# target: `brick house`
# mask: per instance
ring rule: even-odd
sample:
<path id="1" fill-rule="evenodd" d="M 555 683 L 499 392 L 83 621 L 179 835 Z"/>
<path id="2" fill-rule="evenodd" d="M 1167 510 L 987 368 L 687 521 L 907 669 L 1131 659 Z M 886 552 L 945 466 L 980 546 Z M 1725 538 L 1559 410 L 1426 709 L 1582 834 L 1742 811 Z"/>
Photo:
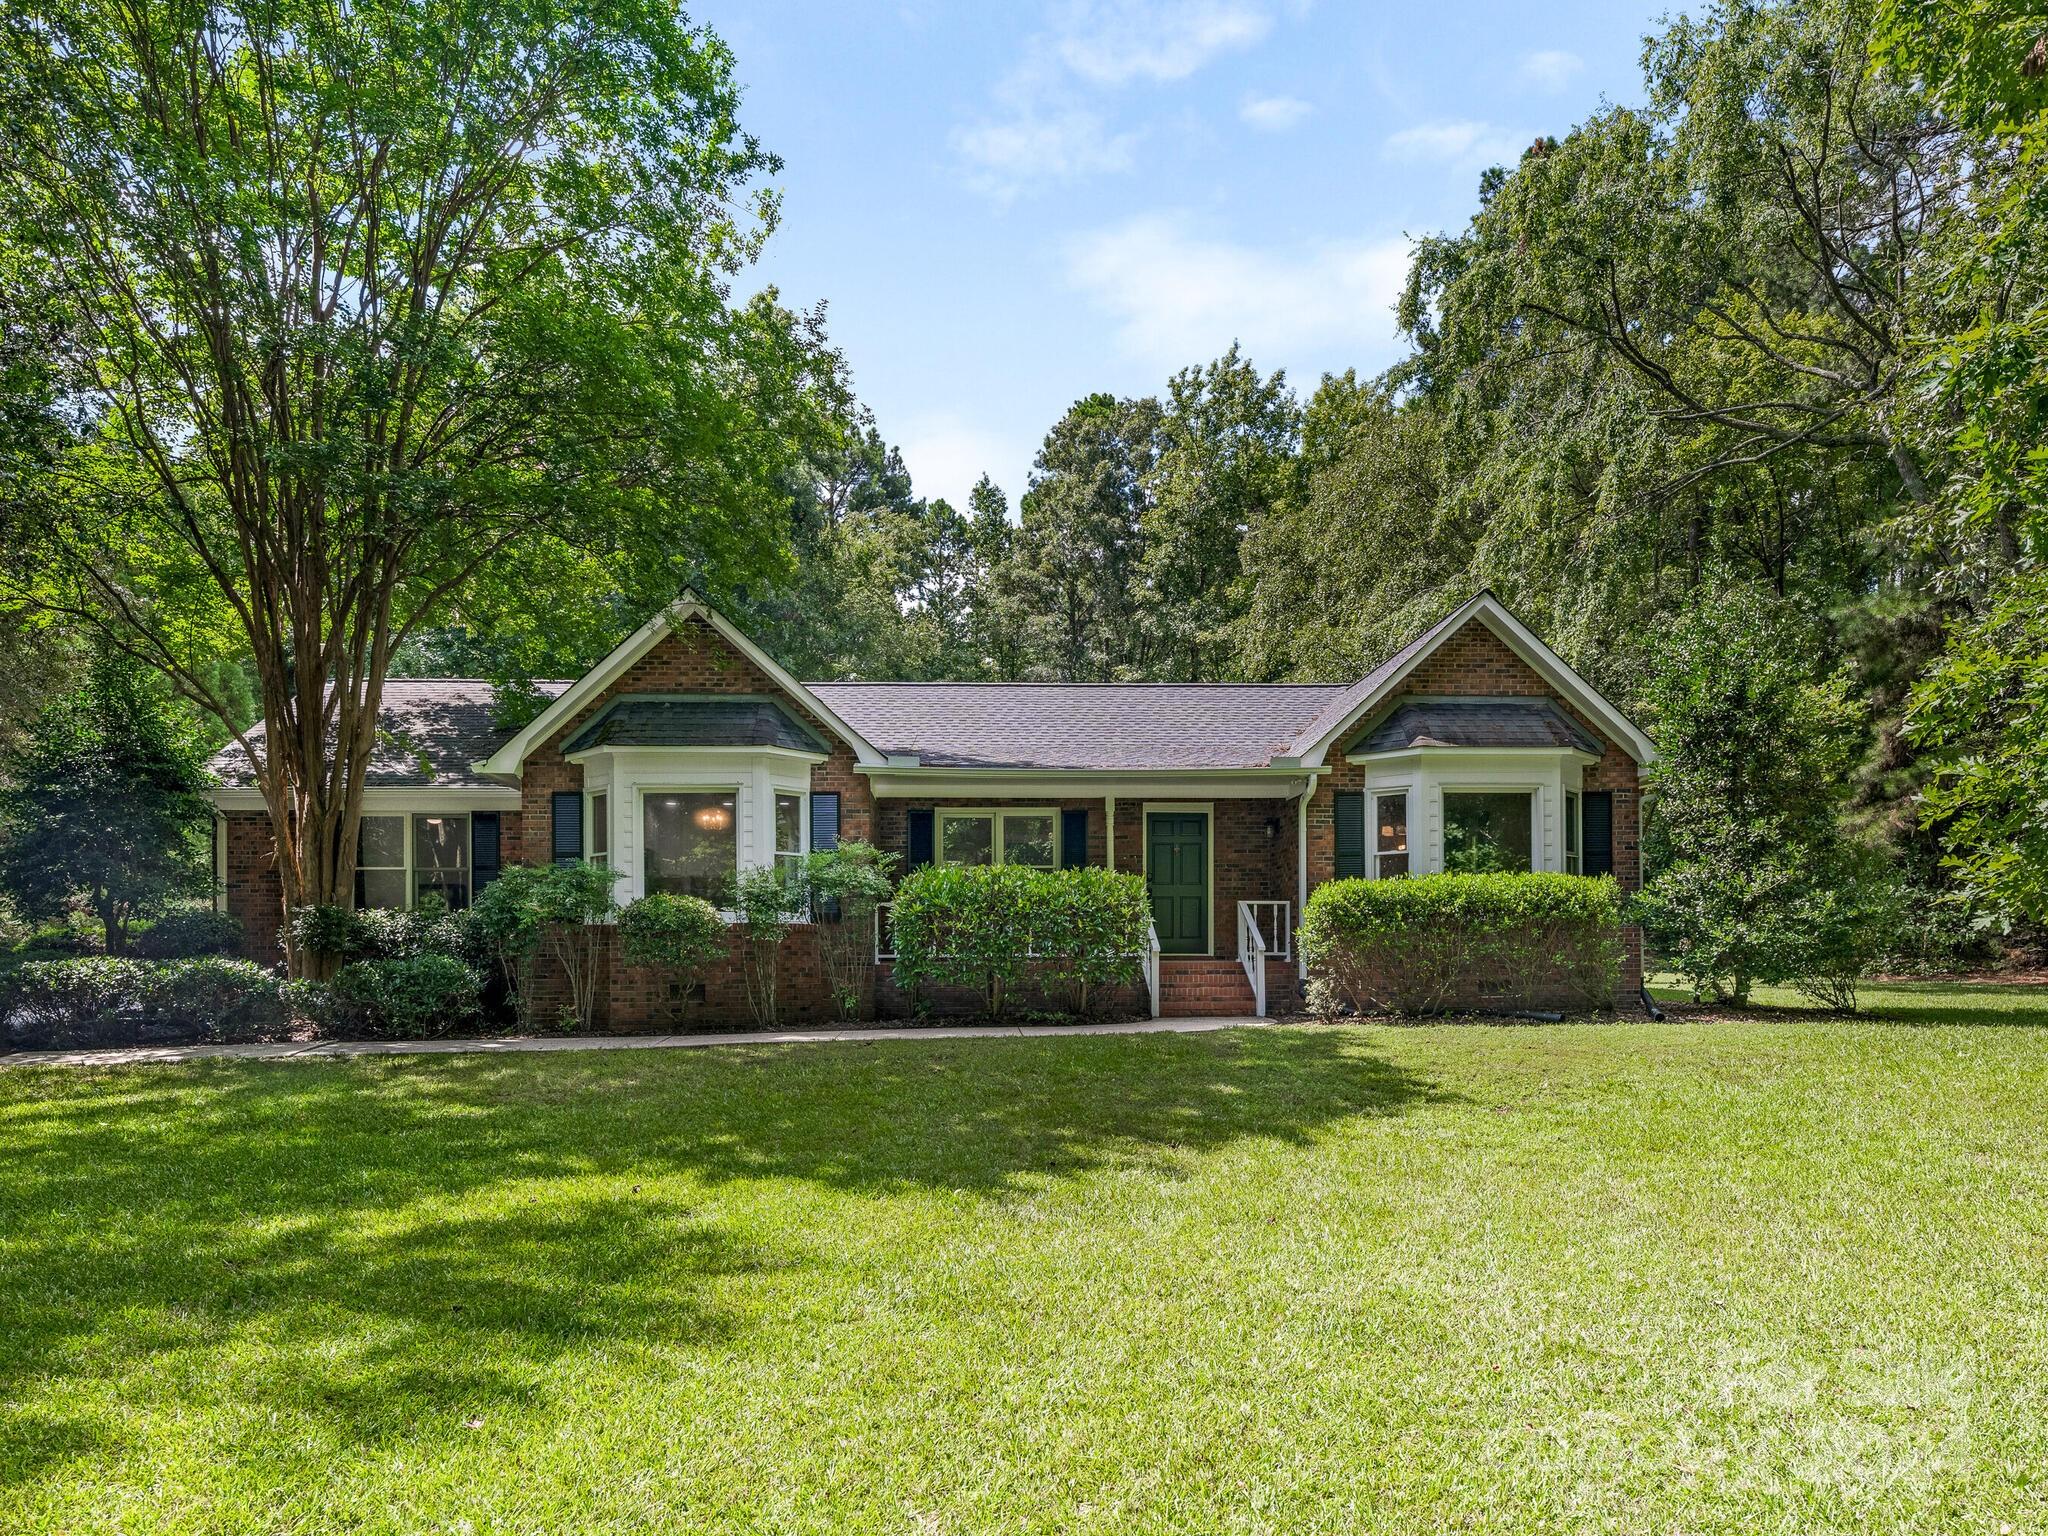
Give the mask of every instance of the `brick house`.
<path id="1" fill-rule="evenodd" d="M 658 889 L 715 896 L 735 871 L 857 838 L 921 863 L 1105 864 L 1147 877 L 1159 955 L 1134 1003 L 1167 1013 L 1283 1011 L 1300 995 L 1292 931 L 1311 890 L 1334 877 L 1386 878 L 1472 864 L 1614 875 L 1625 889 L 1637 886 L 1639 773 L 1654 753 L 1646 737 L 1489 594 L 1480 593 L 1355 684 L 800 683 L 695 594 L 644 625 L 581 679 L 540 684 L 547 705 L 521 730 L 495 727 L 491 686 L 474 679 L 390 680 L 363 815 L 356 897 L 362 906 L 406 906 L 433 892 L 460 907 L 507 862 L 592 858 L 618 867 L 621 902 Z M 253 955 L 276 959 L 281 898 L 263 806 L 238 748 L 215 758 L 220 902 L 241 919 Z M 607 959 L 606 1018 L 613 1029 L 644 1028 L 673 1016 L 661 979 Z M 819 1019 L 829 1011 L 814 935 L 799 925 L 783 961 L 791 1015 Z M 705 1023 L 746 1017 L 736 963 L 727 963 L 688 1006 Z M 878 1005 L 893 1006 L 885 941 L 877 967 Z M 1626 993 L 1640 984 L 1640 949 L 1631 936 Z"/>

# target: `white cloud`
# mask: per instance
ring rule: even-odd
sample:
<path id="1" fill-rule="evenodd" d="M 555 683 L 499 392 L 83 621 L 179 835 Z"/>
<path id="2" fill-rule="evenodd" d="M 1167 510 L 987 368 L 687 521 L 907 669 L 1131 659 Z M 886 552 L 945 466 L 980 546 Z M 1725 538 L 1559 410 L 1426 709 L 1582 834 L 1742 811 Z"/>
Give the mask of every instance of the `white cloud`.
<path id="1" fill-rule="evenodd" d="M 1116 129 L 1102 103 L 1106 94 L 1137 82 L 1157 85 L 1184 79 L 1221 54 L 1251 47 L 1270 32 L 1281 0 L 1063 0 L 1052 13 L 1049 29 L 1026 40 L 1018 63 L 994 86 L 995 112 L 955 130 L 951 139 L 972 187 L 1003 202 L 1039 185 L 1129 169 L 1142 132 Z"/>
<path id="2" fill-rule="evenodd" d="M 1186 78 L 1219 54 L 1240 50 L 1261 41 L 1272 28 L 1271 8 L 1248 0 L 1075 0 L 1069 0 L 1054 16 L 1054 37 L 1058 55 L 1077 76 L 1099 85 L 1119 86 L 1137 78 L 1161 83 Z"/>
<path id="3" fill-rule="evenodd" d="M 928 498 L 943 497 L 962 513 L 968 511 L 970 490 L 984 473 L 992 474 L 1013 500 L 1022 488 L 1023 467 L 1030 463 L 1035 446 L 1028 440 L 1020 440 L 972 421 L 958 412 L 920 414 L 910 420 L 898 446 L 911 475 L 915 494 Z"/>
<path id="4" fill-rule="evenodd" d="M 1248 96 L 1242 103 L 1239 110 L 1240 120 L 1259 131 L 1275 132 L 1285 131 L 1299 124 L 1313 110 L 1308 102 L 1290 96 Z"/>
<path id="5" fill-rule="evenodd" d="M 1383 155 L 1390 160 L 1409 162 L 1435 162 L 1467 168 L 1516 164 L 1528 141 L 1484 121 L 1456 120 L 1419 125 L 1394 133 L 1384 142 Z"/>
<path id="6" fill-rule="evenodd" d="M 1238 339 L 1262 368 L 1285 366 L 1296 372 L 1354 365 L 1371 368 L 1392 360 L 1398 343 L 1392 311 L 1409 266 L 1409 243 L 1401 237 L 1325 241 L 1293 249 L 1252 246 L 1201 234 L 1183 215 L 1154 212 L 1070 241 L 1066 251 L 1067 279 L 1113 322 L 1115 340 L 1123 352 L 1160 375 L 1211 359 Z"/>
<path id="7" fill-rule="evenodd" d="M 1584 68 L 1584 61 L 1577 55 L 1567 51 L 1554 49 L 1534 52 L 1522 59 L 1521 72 L 1524 78 L 1544 90 L 1554 93 L 1565 90 L 1573 77 Z"/>

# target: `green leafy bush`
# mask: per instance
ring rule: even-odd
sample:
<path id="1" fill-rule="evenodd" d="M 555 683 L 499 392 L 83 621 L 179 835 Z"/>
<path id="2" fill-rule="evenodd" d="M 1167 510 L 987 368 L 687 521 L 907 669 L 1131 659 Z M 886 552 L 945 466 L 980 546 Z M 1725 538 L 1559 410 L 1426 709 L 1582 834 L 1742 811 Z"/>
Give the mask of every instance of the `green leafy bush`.
<path id="1" fill-rule="evenodd" d="M 1342 880 L 1324 883 L 1311 895 L 1299 934 L 1300 952 L 1318 980 L 1314 995 L 1326 1005 L 1333 999 L 1361 1012 L 1435 1013 L 1481 998 L 1512 1003 L 1528 1001 L 1532 987 L 1562 993 L 1587 1007 L 1611 1005 L 1623 956 L 1620 895 L 1613 881 L 1552 873 L 1442 874 L 1402 880 Z"/>
<path id="2" fill-rule="evenodd" d="M 620 872 L 608 866 L 581 862 L 547 866 L 509 865 L 476 897 L 463 926 L 479 962 L 497 967 L 505 979 L 522 1027 L 536 1024 L 536 967 L 542 956 L 555 960 L 563 974 L 571 999 L 558 1020 L 565 1029 L 589 1030 L 595 1013 L 601 923 L 615 914 L 612 891 Z"/>
<path id="3" fill-rule="evenodd" d="M 757 1024 L 764 1029 L 776 1028 L 779 1021 L 779 975 L 781 948 L 790 926 L 802 919 L 808 908 L 802 881 L 789 879 L 775 868 L 758 866 L 742 870 L 734 883 L 732 904 L 742 933 L 742 968 L 750 1008 Z"/>
<path id="4" fill-rule="evenodd" d="M 810 911 L 817 926 L 822 959 L 835 1004 L 843 1018 L 857 1018 L 865 1001 L 872 968 L 876 909 L 892 897 L 897 856 L 858 840 L 848 840 L 831 849 L 813 851 L 802 860 L 802 880 L 809 893 Z"/>
<path id="5" fill-rule="evenodd" d="M 633 901 L 620 911 L 617 921 L 621 957 L 627 964 L 654 967 L 669 973 L 679 990 L 695 981 L 727 951 L 726 923 L 715 908 L 701 898 L 659 891 Z"/>
<path id="6" fill-rule="evenodd" d="M 359 937 L 358 914 L 348 907 L 333 904 L 296 908 L 290 913 L 281 936 L 285 947 L 291 954 L 311 956 L 324 963 L 318 968 L 326 970 L 352 956 Z"/>
<path id="7" fill-rule="evenodd" d="M 1014 866 L 928 866 L 909 875 L 898 889 L 892 918 L 897 978 L 907 987 L 935 984 L 974 987 L 990 1017 L 1000 1017 L 1020 985 L 1037 972 L 1050 984 L 1070 987 L 1084 1003 L 1087 987 L 1129 977 L 1145 941 L 1149 909 L 1141 877 L 1094 869 L 1046 871 Z"/>
<path id="8" fill-rule="evenodd" d="M 65 1048 L 117 1044 L 238 1040 L 263 1037 L 287 1022 L 278 977 L 251 962 L 215 956 L 162 962 L 96 956 L 27 962 L 0 977 L 0 1020 L 11 1043 L 28 1048 Z"/>
<path id="9" fill-rule="evenodd" d="M 133 937 L 130 949 L 140 957 L 151 959 L 174 959 L 240 954 L 244 936 L 241 921 L 231 914 L 205 907 L 187 907 L 166 911 Z"/>
<path id="10" fill-rule="evenodd" d="M 391 1039 L 430 1039 L 457 1032 L 477 1022 L 480 1005 L 480 979 L 470 968 L 448 955 L 423 954 L 405 957 L 356 961 L 341 967 L 327 985 L 327 999 L 337 1025 L 352 1033 Z"/>

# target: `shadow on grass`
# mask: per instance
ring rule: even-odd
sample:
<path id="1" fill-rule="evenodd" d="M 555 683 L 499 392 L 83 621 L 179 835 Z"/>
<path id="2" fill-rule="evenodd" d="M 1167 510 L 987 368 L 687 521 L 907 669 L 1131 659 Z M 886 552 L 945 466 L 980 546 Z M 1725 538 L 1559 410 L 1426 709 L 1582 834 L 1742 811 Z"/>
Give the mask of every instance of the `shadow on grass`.
<path id="1" fill-rule="evenodd" d="M 2048 986 L 2029 984 L 1964 983 L 1937 981 L 1888 981 L 1864 985 L 1856 1014 L 1835 1013 L 1810 1003 L 1772 1001 L 1753 1002 L 1747 1008 L 1693 1002 L 1690 993 L 1681 987 L 1659 986 L 1651 989 L 1674 1018 L 1684 1021 L 1727 1019 L 1785 1023 L 1833 1021 L 1917 1027 L 1944 1026 L 2038 1027 L 2048 1025 Z"/>
<path id="2" fill-rule="evenodd" d="M 160 1356 L 237 1341 L 237 1395 L 315 1418 L 331 1445 L 406 1441 L 493 1406 L 529 1407 L 559 1355 L 609 1345 L 667 1350 L 731 1343 L 745 1326 L 728 1283 L 832 1263 L 699 1215 L 682 1183 L 644 1195 L 633 1179 L 802 1180 L 834 1193 L 967 1192 L 990 1198 L 1115 1162 L 1180 1176 L 1187 1156 L 1262 1137 L 1301 1143 L 1350 1118 L 1390 1115 L 1442 1096 L 1429 1081 L 1384 1061 L 1354 1032 L 1309 1029 L 1103 1038 L 310 1062 L 211 1062 L 185 1068 L 7 1074 L 0 1118 L 0 1394 L 0 1483 L 93 1449 L 109 1427 L 49 1416 L 53 1378 L 125 1376 Z"/>

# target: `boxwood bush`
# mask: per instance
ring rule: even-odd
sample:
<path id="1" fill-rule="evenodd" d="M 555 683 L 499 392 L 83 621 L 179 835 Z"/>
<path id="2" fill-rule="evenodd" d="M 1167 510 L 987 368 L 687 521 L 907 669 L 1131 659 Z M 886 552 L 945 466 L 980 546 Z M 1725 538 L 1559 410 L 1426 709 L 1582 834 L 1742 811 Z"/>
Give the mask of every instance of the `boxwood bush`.
<path id="1" fill-rule="evenodd" d="M 475 1024 L 480 1012 L 481 978 L 453 956 L 439 954 L 418 955 L 357 961 L 341 967 L 327 985 L 326 1000 L 334 1026 L 350 1034 L 401 1040 L 429 1039 L 460 1032 Z"/>
<path id="2" fill-rule="evenodd" d="M 244 936 L 241 921 L 231 914 L 208 907 L 182 907 L 162 913 L 132 937 L 130 947 L 137 956 L 150 959 L 178 959 L 208 956 L 233 956 L 241 953 Z"/>
<path id="3" fill-rule="evenodd" d="M 1142 877 L 1098 869 L 1046 871 L 1014 866 L 928 866 L 907 876 L 898 889 L 892 916 L 896 977 L 906 988 L 932 984 L 972 987 L 980 992 L 986 1013 L 999 1018 L 1022 983 L 1035 976 L 1048 986 L 1070 988 L 1083 1005 L 1089 987 L 1136 976 L 1136 955 L 1145 945 L 1149 907 Z"/>
<path id="4" fill-rule="evenodd" d="M 1312 1002 L 1325 1011 L 1341 1004 L 1359 1012 L 1430 1014 L 1478 1004 L 1517 1007 L 1563 999 L 1589 1008 L 1612 1005 L 1623 955 L 1621 902 L 1613 880 L 1552 873 L 1442 874 L 1409 879 L 1332 881 L 1318 887 L 1309 900 L 1299 936 L 1302 956 L 1312 972 Z"/>
<path id="5" fill-rule="evenodd" d="M 0 1024 L 9 1043 L 25 1048 L 58 1048 L 147 1043 L 228 1042 L 263 1038 L 282 1030 L 287 1021 L 278 977 L 252 962 L 215 956 L 161 962 L 96 956 L 27 962 L 0 978 Z"/>

